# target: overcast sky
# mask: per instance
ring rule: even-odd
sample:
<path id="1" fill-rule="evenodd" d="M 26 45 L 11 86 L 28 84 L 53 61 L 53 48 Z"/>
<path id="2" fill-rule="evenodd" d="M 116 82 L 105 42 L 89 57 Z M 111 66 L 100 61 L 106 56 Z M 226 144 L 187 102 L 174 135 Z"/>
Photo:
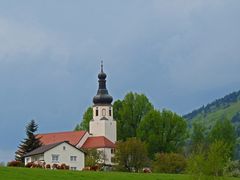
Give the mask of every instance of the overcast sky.
<path id="1" fill-rule="evenodd" d="M 25 124 L 34 118 L 39 125 L 39 132 L 71 131 L 81 119 L 83 113 L 88 106 L 92 105 L 92 98 L 97 92 L 97 77 L 100 67 L 100 59 L 104 60 L 104 69 L 108 76 L 107 81 L 107 86 L 110 93 L 115 99 L 122 99 L 127 92 L 131 91 L 146 94 L 157 109 L 167 108 L 182 115 L 240 88 L 240 0 L 213 0 L 209 1 L 201 0 L 135 0 L 103 1 L 51 0 L 32 1 L 28 0 L 2 0 L 0 4 L 0 139 L 0 161 L 7 161 L 14 158 L 13 154 L 19 143 L 25 136 Z"/>

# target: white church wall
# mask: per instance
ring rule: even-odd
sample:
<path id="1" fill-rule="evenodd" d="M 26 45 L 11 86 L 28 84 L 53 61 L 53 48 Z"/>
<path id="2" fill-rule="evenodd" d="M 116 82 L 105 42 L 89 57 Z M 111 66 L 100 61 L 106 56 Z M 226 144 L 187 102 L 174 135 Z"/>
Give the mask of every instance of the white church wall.
<path id="1" fill-rule="evenodd" d="M 113 118 L 113 109 L 111 105 L 106 106 L 100 105 L 98 106 L 93 106 L 93 119 L 94 120 L 90 121 L 89 128 L 89 132 L 94 136 L 104 136 L 110 140 L 115 143 L 116 141 L 116 122 Z M 98 109 L 98 116 L 96 116 L 96 109 Z M 104 117 L 108 119 L 106 120 L 102 120 L 100 119 Z M 109 113 L 109 108 L 111 108 L 111 116 Z M 103 111 L 106 110 L 106 112 Z"/>

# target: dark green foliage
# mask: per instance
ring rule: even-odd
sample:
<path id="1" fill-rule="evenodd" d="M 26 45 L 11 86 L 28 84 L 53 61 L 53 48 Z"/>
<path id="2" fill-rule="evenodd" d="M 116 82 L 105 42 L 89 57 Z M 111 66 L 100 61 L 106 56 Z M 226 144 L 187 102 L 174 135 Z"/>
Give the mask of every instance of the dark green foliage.
<path id="1" fill-rule="evenodd" d="M 27 138 L 24 139 L 18 147 L 18 150 L 14 153 L 16 154 L 15 157 L 16 161 L 19 161 L 24 162 L 24 158 L 23 156 L 27 153 L 41 146 L 42 145 L 40 139 L 36 137 L 34 133 L 37 131 L 38 125 L 34 122 L 36 121 L 32 120 L 27 124 L 26 128 L 26 132 Z"/>
<path id="2" fill-rule="evenodd" d="M 142 139 L 141 140 L 146 142 L 148 145 L 149 153 L 152 158 L 153 154 L 157 153 L 158 152 L 175 152 L 179 151 L 183 147 L 185 140 L 187 136 L 187 125 L 185 121 L 182 117 L 178 116 L 177 114 L 167 110 L 164 110 L 161 112 L 157 110 L 150 110 L 146 115 L 141 122 L 138 128 L 138 137 Z"/>
<path id="3" fill-rule="evenodd" d="M 120 111 L 122 108 L 123 104 L 121 100 L 116 100 L 113 104 L 113 117 L 114 119 L 119 121 L 121 118 Z"/>
<path id="4" fill-rule="evenodd" d="M 145 143 L 141 142 L 139 139 L 135 138 L 130 138 L 125 141 L 126 142 L 120 142 L 122 141 L 117 142 L 116 149 L 115 157 L 116 161 L 118 164 L 118 169 L 123 171 L 127 171 L 131 172 L 132 171 L 139 172 L 141 168 L 142 168 L 147 165 L 147 149 Z"/>
<path id="5" fill-rule="evenodd" d="M 76 131 L 83 130 L 88 131 L 89 129 L 89 123 L 91 119 L 92 121 L 93 117 L 93 111 L 92 107 L 88 107 L 88 108 L 85 112 L 83 116 L 82 122 L 79 124 L 77 124 L 74 130 Z"/>
<path id="6" fill-rule="evenodd" d="M 225 119 L 221 120 L 218 120 L 215 125 L 212 129 L 209 134 L 209 139 L 210 143 L 212 143 L 216 141 L 222 141 L 228 145 L 230 149 L 231 153 L 231 157 L 233 157 L 234 153 L 234 150 L 236 146 L 236 134 L 235 129 L 231 122 L 229 120 Z"/>
<path id="7" fill-rule="evenodd" d="M 136 137 L 136 131 L 140 122 L 145 115 L 151 110 L 153 109 L 153 105 L 149 102 L 148 98 L 143 94 L 139 94 L 130 92 L 125 96 L 124 100 L 120 103 L 119 101 L 115 104 L 114 108 L 117 106 L 119 110 L 118 112 L 114 112 L 116 113 L 115 118 L 116 116 L 118 130 L 117 134 L 118 140 L 125 140 L 130 137 Z"/>
<path id="8" fill-rule="evenodd" d="M 156 153 L 155 156 L 153 164 L 153 170 L 154 172 L 165 173 L 180 173 L 184 172 L 185 168 L 186 168 L 187 162 L 184 156 L 180 154 L 174 153 Z"/>
<path id="9" fill-rule="evenodd" d="M 194 124 L 193 122 L 193 128 L 191 136 L 191 146 L 190 144 L 191 151 L 195 151 L 199 150 L 199 147 L 203 147 L 201 148 L 207 147 L 208 143 L 208 139 L 207 135 L 206 128 L 203 123 L 199 123 L 195 122 Z"/>
<path id="10" fill-rule="evenodd" d="M 232 117 L 231 122 L 234 123 L 240 122 L 240 112 L 238 112 Z"/>

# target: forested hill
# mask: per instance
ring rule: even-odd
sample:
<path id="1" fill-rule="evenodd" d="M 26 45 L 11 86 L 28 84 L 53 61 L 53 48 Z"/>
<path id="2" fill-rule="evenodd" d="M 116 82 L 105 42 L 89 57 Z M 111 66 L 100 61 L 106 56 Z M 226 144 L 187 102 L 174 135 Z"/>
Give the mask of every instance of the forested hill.
<path id="1" fill-rule="evenodd" d="M 240 124 L 240 91 L 236 92 L 234 92 L 220 99 L 218 99 L 211 103 L 196 110 L 195 110 L 188 114 L 183 116 L 185 119 L 191 122 L 196 121 L 194 120 L 202 121 L 206 122 L 208 125 L 212 125 L 216 120 L 224 118 L 228 118 L 230 120 L 235 124 Z"/>

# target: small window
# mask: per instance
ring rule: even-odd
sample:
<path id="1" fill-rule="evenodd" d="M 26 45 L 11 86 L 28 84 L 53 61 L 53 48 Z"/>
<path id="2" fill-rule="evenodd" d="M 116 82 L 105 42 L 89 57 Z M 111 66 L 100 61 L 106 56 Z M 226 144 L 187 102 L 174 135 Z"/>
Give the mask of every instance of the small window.
<path id="1" fill-rule="evenodd" d="M 66 148 L 67 147 L 63 146 L 63 150 L 66 150 Z"/>
<path id="2" fill-rule="evenodd" d="M 111 154 L 114 154 L 115 153 L 115 149 L 112 148 L 111 150 Z"/>
<path id="3" fill-rule="evenodd" d="M 102 109 L 102 116 L 106 116 L 106 109 Z"/>
<path id="4" fill-rule="evenodd" d="M 58 162 L 59 160 L 59 155 L 53 154 L 52 155 L 52 162 Z"/>
<path id="5" fill-rule="evenodd" d="M 96 116 L 98 116 L 98 106 L 96 109 Z"/>
<path id="6" fill-rule="evenodd" d="M 111 116 L 112 112 L 111 111 L 111 107 L 109 107 L 109 116 Z"/>
<path id="7" fill-rule="evenodd" d="M 70 161 L 76 161 L 77 160 L 77 156 L 70 156 Z"/>
<path id="8" fill-rule="evenodd" d="M 70 170 L 77 170 L 77 167 L 70 167 Z"/>

